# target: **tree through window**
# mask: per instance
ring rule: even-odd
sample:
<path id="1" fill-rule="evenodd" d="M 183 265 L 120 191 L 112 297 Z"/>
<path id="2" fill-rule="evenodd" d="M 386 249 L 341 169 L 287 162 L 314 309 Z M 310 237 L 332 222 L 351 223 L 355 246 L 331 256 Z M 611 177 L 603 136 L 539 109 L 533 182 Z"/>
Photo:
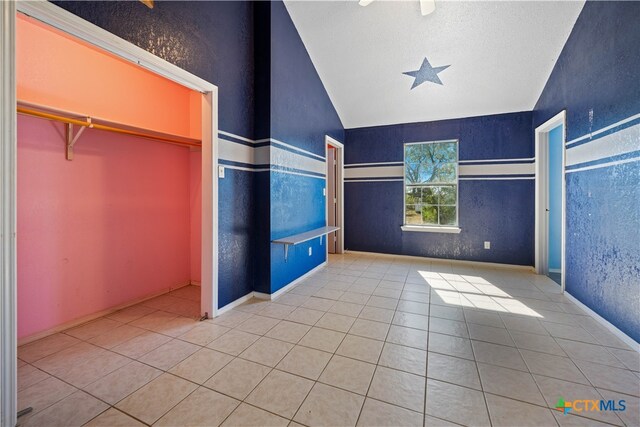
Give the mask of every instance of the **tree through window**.
<path id="1" fill-rule="evenodd" d="M 405 225 L 458 226 L 458 214 L 457 210 L 458 194 L 458 141 L 438 141 L 430 142 L 405 144 L 405 180 Z"/>

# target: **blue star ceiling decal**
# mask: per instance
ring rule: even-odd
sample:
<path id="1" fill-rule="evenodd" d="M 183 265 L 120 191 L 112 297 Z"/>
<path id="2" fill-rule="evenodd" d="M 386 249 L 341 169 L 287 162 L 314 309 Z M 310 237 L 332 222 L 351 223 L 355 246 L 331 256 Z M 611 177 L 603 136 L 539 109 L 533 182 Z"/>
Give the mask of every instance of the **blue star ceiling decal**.
<path id="1" fill-rule="evenodd" d="M 408 75 L 414 77 L 414 81 L 411 90 L 418 86 L 427 81 L 441 85 L 443 84 L 438 75 L 438 73 L 448 68 L 450 65 L 435 67 L 433 68 L 425 56 L 420 69 L 413 71 L 403 72 L 403 74 Z"/>

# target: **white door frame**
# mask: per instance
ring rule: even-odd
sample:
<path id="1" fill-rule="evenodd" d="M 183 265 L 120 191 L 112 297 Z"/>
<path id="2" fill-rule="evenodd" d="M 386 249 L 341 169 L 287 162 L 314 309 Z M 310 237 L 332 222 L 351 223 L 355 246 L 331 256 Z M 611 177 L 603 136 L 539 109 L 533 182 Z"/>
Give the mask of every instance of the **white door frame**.
<path id="1" fill-rule="evenodd" d="M 328 159 L 328 151 L 327 146 L 330 145 L 336 149 L 337 168 L 335 177 L 337 184 L 336 197 L 338 202 L 337 205 L 336 226 L 340 228 L 336 233 L 337 237 L 336 248 L 336 254 L 340 254 L 344 253 L 344 145 L 330 136 L 325 135 L 325 159 Z M 325 206 L 325 224 L 328 224 L 328 210 Z M 328 174 L 325 178 L 325 194 L 328 194 L 327 190 Z M 328 243 L 326 246 L 327 258 L 328 260 Z M 330 237 L 327 234 L 327 239 Z"/>
<path id="2" fill-rule="evenodd" d="M 1 243 L 0 252 L 0 421 L 1 427 L 15 427 L 17 419 L 17 356 L 16 279 L 16 160 L 17 156 L 16 135 L 15 37 L 15 2 L 3 1 L 0 5 L 0 62 L 1 66 L 0 103 L 0 236 Z"/>
<path id="3" fill-rule="evenodd" d="M 186 87 L 202 93 L 202 221 L 201 312 L 213 317 L 217 314 L 218 298 L 218 181 L 216 171 L 218 160 L 218 87 L 91 23 L 45 0 L 24 2 L 2 1 L 0 29 L 2 36 L 0 51 L 2 62 L 0 122 L 2 126 L 0 187 L 2 207 L 2 246 L 0 250 L 2 257 L 0 335 L 0 356 L 2 363 L 0 374 L 0 426 L 14 427 L 16 423 L 16 368 L 16 318 L 16 206 L 16 155 L 17 151 L 16 130 L 15 63 L 15 30 L 16 10 L 37 20 Z"/>
<path id="4" fill-rule="evenodd" d="M 565 259 L 566 187 L 565 171 L 566 157 L 566 110 L 563 110 L 535 129 L 535 269 L 537 274 L 548 275 L 548 217 L 547 212 L 548 196 L 549 132 L 558 126 L 563 125 L 562 140 L 562 148 L 561 219 L 561 283 L 562 293 L 565 289 Z"/>

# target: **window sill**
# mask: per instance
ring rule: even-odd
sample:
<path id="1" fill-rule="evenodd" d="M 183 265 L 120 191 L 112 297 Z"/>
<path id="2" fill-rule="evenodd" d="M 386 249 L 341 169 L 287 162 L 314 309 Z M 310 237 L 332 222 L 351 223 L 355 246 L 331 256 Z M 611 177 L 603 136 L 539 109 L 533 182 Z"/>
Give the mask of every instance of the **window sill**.
<path id="1" fill-rule="evenodd" d="M 450 233 L 457 234 L 461 232 L 461 228 L 454 226 L 430 226 L 408 225 L 401 226 L 402 231 L 417 232 L 445 233 Z"/>

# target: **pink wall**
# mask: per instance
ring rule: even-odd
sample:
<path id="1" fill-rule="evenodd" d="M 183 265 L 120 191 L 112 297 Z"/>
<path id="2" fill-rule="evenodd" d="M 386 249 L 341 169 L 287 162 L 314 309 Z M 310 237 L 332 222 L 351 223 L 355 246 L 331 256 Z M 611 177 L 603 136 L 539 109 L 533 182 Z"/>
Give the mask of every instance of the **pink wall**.
<path id="1" fill-rule="evenodd" d="M 17 96 L 19 100 L 90 115 L 102 119 L 167 133 L 196 138 L 201 138 L 201 112 L 200 96 L 193 96 L 195 92 L 128 62 L 113 56 L 24 16 L 19 14 L 17 21 Z"/>
<path id="2" fill-rule="evenodd" d="M 190 197 L 191 227 L 190 231 L 191 265 L 190 270 L 191 280 L 201 282 L 201 214 L 202 205 L 201 166 L 201 161 L 202 157 L 200 151 L 194 151 L 190 153 Z"/>
<path id="3" fill-rule="evenodd" d="M 65 161 L 63 124 L 19 115 L 18 126 L 18 336 L 25 337 L 115 306 L 200 278 L 200 153 L 183 148 L 142 139 L 87 129 L 74 148 L 74 161 Z M 17 27 L 17 92 L 19 100 L 87 114 L 107 120 L 167 133 L 199 138 L 201 131 L 201 95 L 197 93 L 18 14 Z"/>
<path id="4" fill-rule="evenodd" d="M 194 176 L 190 172 L 191 154 L 188 149 L 141 139 L 88 129 L 76 144 L 74 161 L 64 160 L 63 124 L 19 115 L 18 131 L 18 336 L 24 337 L 190 280 L 191 261 L 190 252 L 191 241 L 190 184 Z"/>

